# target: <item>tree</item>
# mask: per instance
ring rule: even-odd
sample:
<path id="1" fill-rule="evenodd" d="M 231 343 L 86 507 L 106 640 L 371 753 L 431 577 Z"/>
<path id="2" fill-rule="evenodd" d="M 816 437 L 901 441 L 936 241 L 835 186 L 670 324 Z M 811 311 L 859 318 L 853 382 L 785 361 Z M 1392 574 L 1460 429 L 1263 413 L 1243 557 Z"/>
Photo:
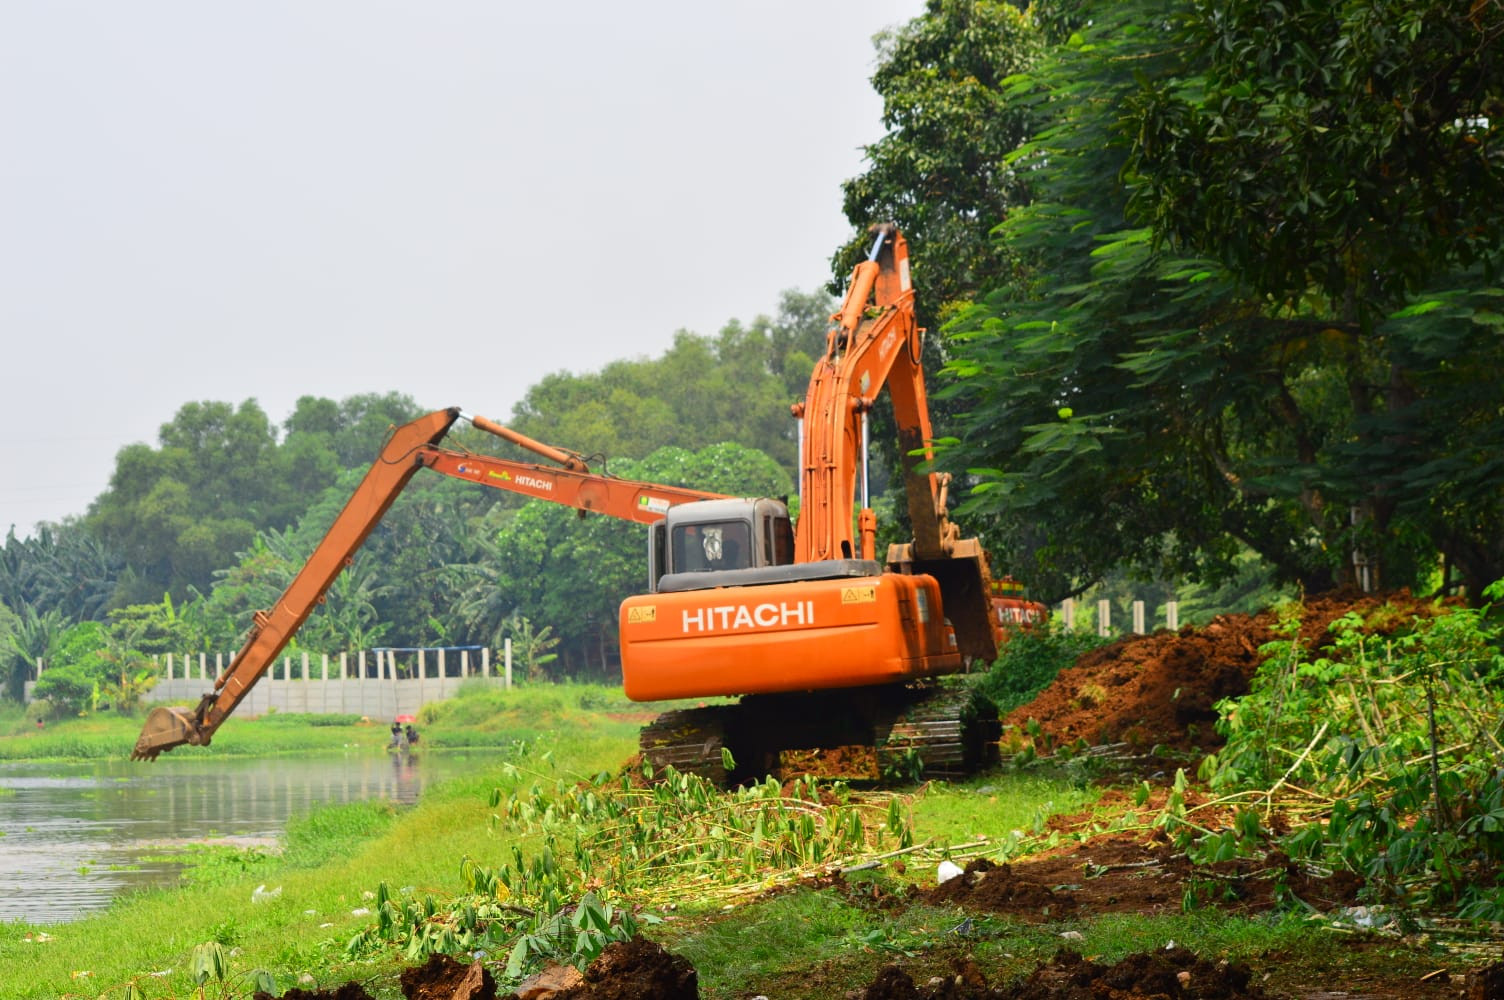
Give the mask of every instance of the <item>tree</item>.
<path id="1" fill-rule="evenodd" d="M 300 634 L 301 643 L 305 646 L 328 652 L 372 648 L 384 641 L 391 625 L 380 620 L 376 603 L 393 589 L 381 582 L 374 557 L 369 551 L 360 551 L 354 556 L 349 566 L 337 576 L 327 592 L 325 599 L 315 610 Z"/>
<path id="2" fill-rule="evenodd" d="M 337 403 L 326 398 L 309 396 L 299 397 L 293 413 L 283 423 L 286 443 L 290 444 L 301 437 L 317 441 L 331 449 L 340 468 L 363 468 L 378 453 L 391 428 L 408 422 L 425 412 L 406 394 L 391 392 L 384 394 L 367 393 L 349 397 Z"/>
<path id="3" fill-rule="evenodd" d="M 511 423 L 517 430 L 546 443 L 576 448 L 598 459 L 640 459 L 663 446 L 699 449 L 718 442 L 733 442 L 766 452 L 791 469 L 796 459 L 795 425 L 788 406 L 804 394 L 816 354 L 822 350 L 832 304 L 827 294 L 785 291 L 776 317 L 759 316 L 747 326 L 733 319 L 713 338 L 681 330 L 669 351 L 659 358 L 616 361 L 599 372 L 581 375 L 554 372 L 533 386 L 514 409 Z"/>
<path id="4" fill-rule="evenodd" d="M 508 637 L 512 639 L 513 652 L 523 667 L 524 676 L 531 681 L 541 681 L 547 679 L 546 666 L 558 659 L 558 655 L 552 651 L 560 642 L 559 638 L 553 635 L 551 625 L 536 629 L 526 617 L 517 617 L 510 620 L 507 625 Z"/>
<path id="5" fill-rule="evenodd" d="M 1024 267 L 950 326 L 965 418 L 949 462 L 966 465 L 979 482 L 968 508 L 995 516 L 1012 566 L 1023 566 L 1051 597 L 1078 591 L 1121 561 L 1160 578 L 1221 579 L 1245 544 L 1275 567 L 1279 577 L 1317 591 L 1355 578 L 1360 557 L 1390 586 L 1423 583 L 1437 551 L 1457 565 L 1485 553 L 1466 573 L 1471 588 L 1504 569 L 1498 538 L 1500 467 L 1480 456 L 1497 442 L 1504 362 L 1487 292 L 1471 274 L 1494 255 L 1478 230 L 1454 230 L 1450 245 L 1400 205 L 1325 212 L 1320 204 L 1346 183 L 1356 203 L 1393 165 L 1361 173 L 1366 150 L 1384 149 L 1382 113 L 1360 110 L 1340 124 L 1347 102 L 1373 103 L 1363 79 L 1372 38 L 1330 37 L 1316 55 L 1297 50 L 1324 32 L 1305 16 L 1341 7 L 1345 24 L 1380 32 L 1372 4 L 1307 5 L 1290 30 L 1262 19 L 1254 7 L 1142 0 L 1084 5 L 1087 23 L 1009 94 L 1050 116 L 1046 127 L 1011 158 L 1029 177 L 1036 201 L 1012 213 L 998 230 Z M 1450 50 L 1395 9 L 1396 39 L 1409 32 L 1416 45 L 1385 50 L 1407 61 L 1405 80 L 1440 82 L 1479 45 L 1491 51 L 1494 34 L 1455 35 L 1456 17 L 1446 21 Z M 1396 243 L 1343 276 L 1330 264 L 1334 248 L 1364 249 L 1350 222 L 1364 214 L 1413 223 L 1367 241 Z M 1434 152 L 1425 161 L 1450 174 L 1432 181 L 1437 206 L 1487 160 Z M 1486 107 L 1498 81 L 1468 73 L 1477 105 L 1433 126 L 1444 134 Z M 1333 107 L 1299 136 L 1295 111 L 1318 100 Z M 1292 234 L 1270 206 L 1306 204 Z M 1339 97 L 1325 91 L 1329 78 L 1354 81 Z M 1376 263 L 1397 273 L 1377 278 Z"/>
<path id="6" fill-rule="evenodd" d="M 49 663 L 39 676 L 33 689 L 34 697 L 48 701 L 55 715 L 78 714 L 96 709 L 100 705 L 104 690 L 116 677 L 116 664 L 109 656 L 107 631 L 102 623 L 89 621 L 72 625 L 58 634 L 49 651 Z"/>
<path id="7" fill-rule="evenodd" d="M 1035 64 L 1044 42 L 1035 20 L 1018 5 L 1000 0 L 927 0 L 925 13 L 878 37 L 879 64 L 871 83 L 883 101 L 882 122 L 887 134 L 863 149 L 869 165 L 864 174 L 843 183 L 845 216 L 860 233 L 832 261 L 834 280 L 842 282 L 869 247 L 868 226 L 895 221 L 909 238 L 916 286 L 922 289 L 920 326 L 935 325 L 948 314 L 950 303 L 963 302 L 994 286 L 1011 268 L 1009 247 L 990 238 L 991 230 L 1028 197 L 1025 175 L 1014 170 L 1007 157 L 1028 137 L 1029 108 L 1008 98 L 1005 81 Z"/>
<path id="8" fill-rule="evenodd" d="M 181 596 L 190 584 L 207 590 L 214 570 L 228 563 L 234 552 L 248 546 L 258 526 L 290 520 L 297 503 L 280 490 L 270 468 L 276 436 L 260 407 L 248 400 L 235 410 L 225 403 L 189 403 L 159 432 L 160 450 L 139 443 L 120 450 L 109 489 L 91 504 L 87 525 L 108 543 L 119 549 L 153 586 L 153 593 L 168 589 Z M 147 595 L 123 595 L 127 603 Z"/>
<path id="9" fill-rule="evenodd" d="M 834 255 L 832 290 L 836 291 L 871 247 L 870 226 L 895 221 L 909 240 L 918 324 L 933 331 L 974 297 L 1008 279 L 1018 266 L 1010 246 L 991 237 L 996 225 L 1030 198 L 1026 173 L 1014 169 L 1007 158 L 1030 133 L 1030 108 L 1009 98 L 1006 83 L 1039 60 L 1045 38 L 1034 12 L 1003 0 L 928 0 L 923 14 L 878 38 L 878 66 L 871 83 L 883 101 L 884 136 L 864 148 L 867 170 L 843 184 L 843 210 L 856 235 Z M 896 515 L 892 527 L 901 536 L 909 536 L 896 424 L 887 395 L 882 395 L 870 419 L 875 452 L 873 489 Z M 948 353 L 940 337 L 926 337 L 921 364 L 929 375 L 931 421 L 937 435 L 951 434 L 955 405 L 935 390 Z"/>
<path id="10" fill-rule="evenodd" d="M 119 572 L 112 604 L 147 602 L 166 590 L 177 599 L 210 591 L 215 572 L 231 565 L 237 552 L 248 551 L 258 530 L 286 530 L 335 483 L 342 468 L 366 468 L 392 426 L 412 419 L 419 412 L 410 397 L 394 394 L 353 396 L 340 403 L 304 396 L 286 421 L 284 441 L 254 399 L 238 405 L 211 401 L 187 403 L 159 431 L 157 447 L 136 443 L 119 451 L 109 489 L 93 502 L 83 528 L 111 550 L 121 553 L 131 572 Z"/>
<path id="11" fill-rule="evenodd" d="M 12 528 L 0 550 L 0 600 L 12 607 L 27 605 L 43 610 L 55 610 L 70 620 L 97 617 L 105 612 L 124 573 L 124 561 L 116 551 L 92 534 L 75 518 L 57 524 L 44 524 L 30 537 L 18 539 Z"/>
<path id="12" fill-rule="evenodd" d="M 110 637 L 134 651 L 145 654 L 181 653 L 193 644 L 190 623 L 180 613 L 169 594 L 164 594 L 160 603 L 131 605 L 111 610 L 108 615 Z"/>
<path id="13" fill-rule="evenodd" d="M 10 673 L 7 678 L 7 694 L 16 702 L 24 698 L 24 683 L 37 673 L 39 665 L 52 654 L 64 629 L 63 618 L 56 609 L 39 612 L 29 604 L 19 608 L 19 615 L 7 639 L 9 651 L 13 656 Z"/>

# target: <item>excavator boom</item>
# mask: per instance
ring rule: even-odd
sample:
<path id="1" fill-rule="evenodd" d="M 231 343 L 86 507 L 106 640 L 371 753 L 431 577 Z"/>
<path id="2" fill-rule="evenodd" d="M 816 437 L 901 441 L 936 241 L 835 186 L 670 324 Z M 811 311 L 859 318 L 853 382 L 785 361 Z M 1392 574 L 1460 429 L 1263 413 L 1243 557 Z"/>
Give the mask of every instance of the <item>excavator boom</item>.
<path id="1" fill-rule="evenodd" d="M 413 454 L 442 440 L 461 413 L 453 408 L 432 413 L 395 430 L 316 550 L 272 608 L 257 612 L 245 643 L 225 671 L 193 710 L 159 706 L 150 713 L 132 753 L 132 759 L 154 760 L 160 753 L 184 744 L 207 745 L 216 729 L 240 702 L 297 631 L 420 466 L 411 461 Z"/>
<path id="2" fill-rule="evenodd" d="M 180 745 L 209 745 L 213 735 L 286 646 L 414 475 L 425 467 L 451 477 L 575 507 L 582 513 L 593 512 L 647 524 L 661 520 L 670 508 L 685 503 L 725 498 L 718 493 L 622 479 L 591 472 L 581 456 L 540 443 L 482 417 L 466 417 L 473 425 L 565 466 L 556 468 L 445 448 L 438 446 L 462 414 L 456 407 L 426 415 L 393 430 L 379 455 L 314 552 L 273 607 L 256 613 L 245 643 L 195 708 L 159 707 L 150 712 L 132 753 L 132 759 L 149 760 Z"/>

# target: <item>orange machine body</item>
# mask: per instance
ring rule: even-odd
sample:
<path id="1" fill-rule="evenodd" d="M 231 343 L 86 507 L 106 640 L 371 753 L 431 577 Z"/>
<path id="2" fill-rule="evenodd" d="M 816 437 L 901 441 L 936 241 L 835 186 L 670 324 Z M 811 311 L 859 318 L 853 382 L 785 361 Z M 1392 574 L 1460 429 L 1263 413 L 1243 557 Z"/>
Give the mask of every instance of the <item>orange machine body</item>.
<path id="1" fill-rule="evenodd" d="M 625 692 L 633 701 L 649 701 L 704 696 L 753 694 L 858 686 L 911 680 L 961 670 L 962 657 L 940 613 L 940 590 L 935 578 L 926 575 L 883 574 L 757 586 L 642 595 L 628 598 L 620 608 L 620 627 Z"/>

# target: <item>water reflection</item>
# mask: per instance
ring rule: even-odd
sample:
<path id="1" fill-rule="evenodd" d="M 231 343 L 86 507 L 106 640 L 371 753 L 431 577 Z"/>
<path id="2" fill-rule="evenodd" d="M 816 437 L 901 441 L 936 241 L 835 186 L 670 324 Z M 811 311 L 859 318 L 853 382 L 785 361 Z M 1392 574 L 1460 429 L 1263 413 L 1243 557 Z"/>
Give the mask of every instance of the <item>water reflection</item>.
<path id="1" fill-rule="evenodd" d="M 382 799 L 404 804 L 414 802 L 426 785 L 476 767 L 476 758 L 444 754 L 358 754 L 250 760 L 189 755 L 165 756 L 151 765 L 121 760 L 68 763 L 0 763 L 0 919 L 48 923 L 70 920 L 105 907 L 116 894 L 132 888 L 174 883 L 182 866 L 147 858 L 188 842 L 256 844 L 277 837 L 290 816 L 305 813 L 320 804 Z"/>

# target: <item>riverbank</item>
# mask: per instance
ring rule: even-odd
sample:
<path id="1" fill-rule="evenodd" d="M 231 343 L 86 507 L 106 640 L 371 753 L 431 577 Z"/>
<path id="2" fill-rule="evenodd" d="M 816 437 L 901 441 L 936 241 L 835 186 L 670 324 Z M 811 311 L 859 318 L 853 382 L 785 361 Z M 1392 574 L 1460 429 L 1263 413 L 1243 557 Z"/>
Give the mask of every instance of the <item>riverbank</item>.
<path id="1" fill-rule="evenodd" d="M 560 686 L 463 697 L 436 707 L 431 719 L 420 719 L 425 753 L 461 752 L 459 747 L 495 747 L 477 773 L 428 789 L 415 809 L 380 801 L 318 809 L 290 823 L 282 851 L 209 847 L 193 851 L 194 867 L 179 890 L 134 893 L 102 914 L 66 924 L 40 926 L 14 922 L 0 924 L 0 989 L 8 999 L 92 996 L 135 982 L 152 998 L 193 996 L 192 954 L 195 947 L 212 941 L 233 952 L 234 970 L 275 969 L 284 988 L 305 975 L 324 976 L 335 967 L 342 942 L 369 923 L 370 898 L 380 883 L 438 892 L 453 891 L 456 874 L 465 858 L 488 858 L 505 846 L 492 834 L 488 801 L 492 790 L 524 779 L 504 773 L 510 755 L 503 749 L 548 744 L 563 774 L 592 774 L 618 765 L 635 744 L 634 708 L 610 688 Z M 386 726 L 349 719 L 342 725 L 307 726 L 300 718 L 272 716 L 227 721 L 210 748 L 181 747 L 172 754 L 280 755 L 294 761 L 298 752 L 356 745 L 374 756 L 385 754 Z M 133 745 L 140 721 L 90 717 L 0 738 L 6 758 L 124 756 Z"/>
<path id="2" fill-rule="evenodd" d="M 1062 770 L 999 770 L 966 782 L 861 794 L 827 784 L 765 788 L 765 799 L 709 794 L 693 786 L 648 791 L 622 779 L 644 711 L 608 689 L 541 688 L 496 701 L 460 699 L 426 726 L 435 743 L 488 739 L 511 750 L 494 766 L 436 788 L 409 810 L 378 802 L 316 811 L 289 826 L 281 855 L 258 851 L 209 851 L 181 889 L 132 896 L 98 918 L 46 928 L 0 924 L 0 981 L 11 998 L 125 996 L 128 985 L 150 1000 L 196 997 L 194 970 L 210 976 L 210 995 L 242 1000 L 256 989 L 255 970 L 274 973 L 276 997 L 293 987 L 327 991 L 353 980 L 377 1000 L 403 997 L 399 974 L 420 962 L 403 951 L 402 927 L 452 942 L 447 952 L 467 959 L 480 949 L 489 968 L 503 972 L 512 943 L 487 949 L 459 946 L 461 931 L 484 911 L 504 916 L 589 858 L 597 873 L 578 880 L 609 900 L 619 888 L 638 904 L 646 935 L 692 963 L 706 1000 L 762 995 L 778 998 L 917 996 L 913 991 L 871 992 L 893 962 L 917 983 L 983 975 L 993 983 L 1023 979 L 1068 949 L 1103 963 L 1174 950 L 1257 971 L 1254 983 L 1273 997 L 1341 986 L 1374 997 L 1442 998 L 1468 963 L 1419 941 L 1264 906 L 1230 905 L 1210 890 L 1225 885 L 1262 885 L 1269 872 L 1216 873 L 1177 868 L 1173 857 L 1129 856 L 1127 843 L 1153 844 L 1152 801 L 1138 803 L 1136 779 L 1098 801 L 1100 775 L 1083 759 Z M 937 860 L 947 855 L 969 871 L 945 894 L 936 886 Z M 775 869 L 741 850 L 756 841 L 779 844 L 789 857 Z M 875 859 L 844 875 L 830 874 L 848 850 Z M 631 817 L 604 803 L 617 795 L 637 804 Z M 699 861 L 664 851 L 704 848 Z M 971 862 L 983 857 L 1010 859 L 1006 868 Z"/>

